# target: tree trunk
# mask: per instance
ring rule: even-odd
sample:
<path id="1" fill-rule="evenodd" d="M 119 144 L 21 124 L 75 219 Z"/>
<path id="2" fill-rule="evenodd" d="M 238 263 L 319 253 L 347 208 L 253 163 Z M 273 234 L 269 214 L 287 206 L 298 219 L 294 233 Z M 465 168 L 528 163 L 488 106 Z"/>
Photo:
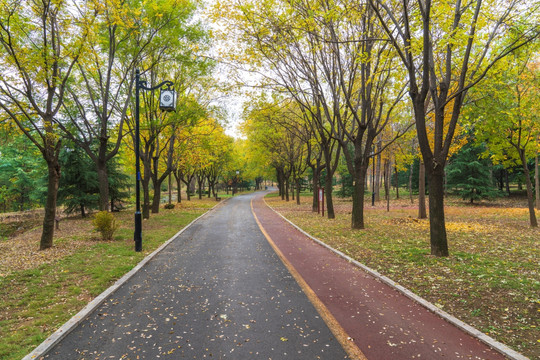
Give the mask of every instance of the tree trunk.
<path id="1" fill-rule="evenodd" d="M 375 184 L 376 183 L 375 178 L 376 159 L 376 157 L 373 157 L 373 163 L 371 169 L 371 182 L 372 196 L 371 198 L 372 202 L 372 206 L 374 206 L 376 189 Z"/>
<path id="2" fill-rule="evenodd" d="M 181 185 L 182 181 L 181 179 L 181 175 L 176 172 L 178 171 L 173 171 L 173 172 L 177 186 L 177 203 L 181 203 L 182 198 L 181 195 Z"/>
<path id="3" fill-rule="evenodd" d="M 160 202 L 161 198 L 161 187 L 162 181 L 155 181 L 153 182 L 154 186 L 154 193 L 152 202 L 151 211 L 154 215 L 155 214 L 159 213 Z"/>
<path id="4" fill-rule="evenodd" d="M 445 257 L 449 255 L 446 230 L 445 225 L 444 202 L 444 188 L 443 183 L 444 179 L 444 167 L 440 166 L 434 169 L 430 167 L 428 170 L 429 203 L 430 236 L 431 254 L 438 257 Z"/>
<path id="5" fill-rule="evenodd" d="M 187 201 L 190 201 L 191 199 L 190 190 L 191 192 L 191 185 L 190 187 L 193 178 L 193 174 L 192 176 L 186 178 L 185 176 L 181 177 L 181 179 L 184 183 L 186 186 L 186 193 Z"/>
<path id="6" fill-rule="evenodd" d="M 290 201 L 289 196 L 289 179 L 288 177 L 284 179 L 285 187 L 285 199 L 288 203 Z"/>
<path id="7" fill-rule="evenodd" d="M 152 176 L 152 181 L 154 190 L 154 194 L 152 204 L 152 213 L 159 213 L 161 196 L 161 187 L 163 183 L 167 177 L 170 173 L 170 170 L 166 170 L 164 174 L 162 174 L 159 178 L 157 175 L 157 170 Z"/>
<path id="8" fill-rule="evenodd" d="M 296 181 L 296 185 L 295 183 L 296 189 L 296 201 L 297 205 L 300 205 L 300 178 L 297 178 Z"/>
<path id="9" fill-rule="evenodd" d="M 142 183 L 143 195 L 142 213 L 143 219 L 149 219 L 150 217 L 150 208 L 151 210 L 150 201 L 150 200 L 149 180 L 144 180 L 144 179 L 140 182 Z"/>
<path id="10" fill-rule="evenodd" d="M 332 180 L 333 180 L 332 172 L 327 169 L 326 174 L 325 188 L 325 192 L 327 208 L 327 218 L 330 219 L 334 219 L 335 215 L 332 196 L 333 188 Z"/>
<path id="11" fill-rule="evenodd" d="M 99 159 L 96 164 L 97 169 L 99 192 L 99 207 L 100 211 L 109 211 L 109 186 L 107 165 L 104 160 Z"/>
<path id="12" fill-rule="evenodd" d="M 276 166 L 276 176 L 278 192 L 278 196 L 281 197 L 282 193 L 281 190 L 280 179 L 280 175 L 279 171 Z"/>
<path id="13" fill-rule="evenodd" d="M 423 161 L 421 159 L 420 163 L 419 172 L 419 194 L 418 198 L 419 202 L 418 213 L 418 217 L 419 219 L 423 219 L 427 218 L 426 210 L 425 187 L 425 165 Z M 443 186 L 441 182 L 441 187 Z M 430 194 L 430 198 L 431 200 L 431 196 Z M 431 216 L 430 214 L 430 218 L 431 220 Z M 443 195 L 444 197 L 444 192 Z"/>
<path id="14" fill-rule="evenodd" d="M 354 179 L 352 199 L 353 200 L 351 222 L 351 229 L 365 229 L 364 216 L 364 206 L 365 186 L 369 164 L 367 160 L 364 165 L 357 166 L 356 174 L 354 175 Z"/>
<path id="15" fill-rule="evenodd" d="M 534 159 L 534 183 L 536 190 L 536 209 L 540 211 L 540 176 L 538 173 L 539 168 L 538 161 L 538 155 L 537 153 Z"/>
<path id="16" fill-rule="evenodd" d="M 312 212 L 317 212 L 318 210 L 318 194 L 320 179 L 320 173 L 322 170 L 322 168 L 319 161 L 317 161 L 317 165 L 316 166 L 312 168 L 313 172 L 313 189 L 312 208 Z"/>
<path id="17" fill-rule="evenodd" d="M 377 156 L 376 172 L 375 177 L 375 185 L 374 189 L 375 193 L 375 201 L 378 202 L 380 201 L 380 193 L 381 173 L 381 153 L 379 152 Z M 378 151 L 380 151 L 381 143 L 379 141 L 378 146 Z"/>
<path id="18" fill-rule="evenodd" d="M 388 160 L 386 160 L 384 161 L 383 172 L 383 177 L 382 177 L 384 181 L 385 201 L 386 200 L 389 198 L 389 189 L 388 185 L 389 177 L 389 165 L 390 165 Z"/>
<path id="19" fill-rule="evenodd" d="M 409 180 L 408 187 L 410 198 L 411 204 L 413 204 L 412 184 L 413 172 L 413 163 L 411 163 L 409 171 Z"/>
<path id="20" fill-rule="evenodd" d="M 189 185 L 186 185 L 187 190 L 186 191 L 187 201 L 190 201 L 191 199 Z"/>
<path id="21" fill-rule="evenodd" d="M 60 167 L 57 156 L 52 155 L 53 159 L 46 159 L 48 167 L 48 179 L 47 196 L 46 200 L 42 234 L 40 242 L 40 250 L 51 248 L 53 244 L 55 225 L 56 209 L 58 188 L 60 176 Z"/>
<path id="22" fill-rule="evenodd" d="M 286 195 L 286 191 L 285 178 L 284 173 L 282 169 L 279 169 L 278 172 L 278 182 L 279 192 L 282 200 L 285 200 Z"/>
<path id="23" fill-rule="evenodd" d="M 532 184 L 530 178 L 530 173 L 527 165 L 527 161 L 524 150 L 519 151 L 523 169 L 525 178 L 527 194 L 527 198 L 530 218 L 530 227 L 538 227 L 537 219 L 535 213 L 534 201 L 534 197 L 532 189 Z"/>
<path id="24" fill-rule="evenodd" d="M 143 172 L 141 182 L 141 186 L 143 191 L 143 195 L 142 212 L 143 219 L 150 219 L 150 208 L 151 210 L 150 201 L 150 191 L 149 187 L 152 176 L 151 167 L 151 160 L 147 160 L 148 156 L 143 157 L 141 153 L 141 159 L 143 166 Z"/>
<path id="25" fill-rule="evenodd" d="M 201 199 L 202 199 L 202 195 L 203 187 L 204 178 L 201 179 L 201 176 L 198 175 L 197 177 L 198 189 L 198 198 Z"/>
<path id="26" fill-rule="evenodd" d="M 398 201 L 399 199 L 399 178 L 397 165 L 395 165 L 394 168 L 395 180 L 396 198 Z"/>
<path id="27" fill-rule="evenodd" d="M 212 181 L 209 180 L 211 186 L 213 198 L 217 198 L 217 185 L 218 181 L 217 180 L 217 176 L 216 176 L 214 177 L 213 177 Z M 210 195 L 210 192 L 209 193 Z"/>
<path id="28" fill-rule="evenodd" d="M 391 170 L 391 166 L 390 161 L 387 160 L 385 164 L 385 196 L 386 200 L 387 210 L 388 212 L 390 209 L 390 196 L 389 192 L 390 188 Z"/>
<path id="29" fill-rule="evenodd" d="M 505 181 L 506 191 L 509 196 L 510 194 L 509 177 L 509 173 L 507 169 L 503 170 L 505 171 Z"/>
<path id="30" fill-rule="evenodd" d="M 168 180 L 168 196 L 169 196 L 168 200 L 168 204 L 171 205 L 172 201 L 172 184 L 171 173 L 169 173 Z"/>

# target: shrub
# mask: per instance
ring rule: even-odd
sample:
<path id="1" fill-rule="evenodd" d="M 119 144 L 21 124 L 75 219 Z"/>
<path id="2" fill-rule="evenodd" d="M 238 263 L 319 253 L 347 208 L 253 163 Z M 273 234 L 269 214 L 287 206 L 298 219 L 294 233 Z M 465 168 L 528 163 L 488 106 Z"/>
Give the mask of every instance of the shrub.
<path id="1" fill-rule="evenodd" d="M 95 216 L 93 220 L 93 224 L 96 231 L 100 232 L 103 240 L 111 240 L 115 232 L 119 228 L 115 218 L 113 214 L 107 211 L 99 211 Z"/>
<path id="2" fill-rule="evenodd" d="M 164 205 L 164 208 L 167 209 L 173 209 L 175 208 L 175 204 L 170 203 L 170 204 L 168 203 Z"/>

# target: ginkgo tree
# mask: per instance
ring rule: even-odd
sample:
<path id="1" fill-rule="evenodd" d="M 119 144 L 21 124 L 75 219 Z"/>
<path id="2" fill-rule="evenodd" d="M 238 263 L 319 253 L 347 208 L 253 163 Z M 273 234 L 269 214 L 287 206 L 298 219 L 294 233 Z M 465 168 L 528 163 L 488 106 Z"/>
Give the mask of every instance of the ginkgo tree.
<path id="1" fill-rule="evenodd" d="M 250 144 L 251 152 L 261 159 L 266 159 L 262 164 L 267 164 L 275 169 L 281 197 L 288 201 L 291 187 L 297 192 L 293 196 L 299 205 L 300 181 L 308 167 L 310 153 L 307 144 L 310 132 L 309 126 L 302 119 L 302 113 L 295 102 L 287 101 L 278 96 L 271 97 L 264 94 L 257 99 L 248 103 L 244 110 L 244 121 L 242 129 Z M 294 186 L 290 186 L 292 181 Z"/>
<path id="2" fill-rule="evenodd" d="M 218 122 L 218 126 L 215 126 L 213 131 L 205 137 L 205 157 L 206 163 L 201 172 L 202 175 L 208 185 L 208 197 L 212 196 L 217 197 L 217 191 L 216 186 L 219 179 L 226 170 L 231 162 L 232 162 L 234 149 L 234 142 L 233 138 L 227 135 L 223 127 Z"/>
<path id="3" fill-rule="evenodd" d="M 285 165 L 280 154 L 282 139 L 286 129 L 278 125 L 274 118 L 278 116 L 279 107 L 266 94 L 262 94 L 260 97 L 251 101 L 245 106 L 243 114 L 243 122 L 241 128 L 242 133 L 247 139 L 247 147 L 252 157 L 259 159 L 259 162 L 263 167 L 272 168 L 274 172 L 273 177 L 275 177 L 278 183 L 279 194 L 284 200 L 286 195 L 284 176 L 286 172 Z"/>
<path id="4" fill-rule="evenodd" d="M 304 9 L 302 3 L 288 3 L 282 0 L 258 2 L 239 2 L 232 0 L 217 3 L 214 9 L 215 18 L 223 23 L 223 34 L 236 42 L 229 46 L 237 48 L 237 43 L 242 44 L 239 51 L 230 51 L 229 60 L 251 69 L 261 77 L 259 86 L 274 91 L 284 93 L 296 102 L 305 119 L 317 137 L 325 168 L 325 182 L 327 218 L 335 218 L 332 180 L 339 162 L 341 147 L 336 137 L 336 122 L 340 112 L 335 110 L 343 103 L 334 103 L 336 96 L 332 89 L 339 91 L 338 75 L 335 71 L 328 74 L 328 69 L 332 67 L 333 58 L 327 48 L 321 47 L 320 41 L 313 41 L 317 34 L 317 25 L 309 15 L 305 16 L 306 12 L 313 10 L 319 14 L 319 20 L 327 9 L 323 3 L 317 3 L 313 9 Z M 278 178 L 288 179 L 287 173 L 290 169 L 280 165 L 277 169 Z"/>
<path id="5" fill-rule="evenodd" d="M 180 193 L 181 181 L 187 186 L 186 192 L 189 201 L 191 196 L 189 188 L 193 181 L 198 175 L 202 192 L 203 181 L 208 180 L 211 190 L 215 191 L 215 186 L 218 179 L 231 161 L 231 143 L 232 139 L 225 134 L 222 126 L 215 118 L 211 117 L 211 112 L 207 112 L 206 115 L 191 126 L 185 127 L 179 132 L 173 155 L 173 174 L 176 179 L 179 192 L 178 200 L 180 200 Z"/>

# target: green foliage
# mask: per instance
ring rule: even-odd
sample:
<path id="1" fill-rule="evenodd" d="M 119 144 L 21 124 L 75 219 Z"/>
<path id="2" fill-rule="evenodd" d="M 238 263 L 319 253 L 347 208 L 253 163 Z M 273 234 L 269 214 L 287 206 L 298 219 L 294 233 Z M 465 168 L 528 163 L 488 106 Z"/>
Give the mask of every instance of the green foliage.
<path id="1" fill-rule="evenodd" d="M 65 205 L 65 213 L 71 213 L 80 210 L 83 217 L 85 216 L 87 210 L 98 208 L 98 192 L 99 192 L 97 175 L 93 161 L 87 155 L 81 147 L 77 146 L 66 147 L 60 152 L 59 161 L 62 168 L 62 175 L 60 179 L 58 198 L 59 204 Z"/>
<path id="2" fill-rule="evenodd" d="M 447 184 L 450 188 L 454 188 L 459 195 L 464 199 L 469 199 L 472 204 L 476 200 L 496 197 L 501 194 L 493 187 L 492 177 L 490 169 L 492 165 L 490 160 L 480 156 L 485 152 L 485 145 L 476 146 L 470 141 L 456 154 L 452 158 L 446 170 L 447 180 Z"/>
<path id="3" fill-rule="evenodd" d="M 108 172 L 109 192 L 109 196 L 111 204 L 111 211 L 115 211 L 117 209 L 122 207 L 117 203 L 125 201 L 129 198 L 129 193 L 125 190 L 130 187 L 131 183 L 131 178 L 126 174 L 120 161 L 119 156 L 115 156 L 108 161 L 107 166 Z"/>
<path id="4" fill-rule="evenodd" d="M 82 217 L 86 216 L 87 211 L 98 208 L 99 200 L 99 189 L 98 178 L 95 164 L 81 147 L 69 143 L 60 153 L 59 160 L 62 170 L 62 175 L 60 179 L 58 198 L 59 204 L 65 205 L 65 212 L 69 214 L 80 210 Z M 108 161 L 107 165 L 109 185 L 109 194 L 110 200 L 113 205 L 127 198 L 128 194 L 125 190 L 129 185 L 130 177 L 124 173 L 120 165 L 118 155 Z"/>
<path id="5" fill-rule="evenodd" d="M 115 232 L 118 228 L 118 225 L 114 216 L 112 213 L 105 211 L 99 211 L 95 216 L 93 220 L 93 224 L 96 231 L 100 232 L 103 240 L 111 240 Z"/>
<path id="6" fill-rule="evenodd" d="M 469 127 L 474 130 L 477 142 L 486 142 L 485 156 L 489 155 L 495 164 L 501 163 L 507 170 L 516 165 L 523 165 L 520 155 L 521 151 L 526 160 L 533 158 L 539 149 L 540 124 L 538 106 L 538 97 L 540 93 L 540 69 L 532 54 L 538 53 L 538 47 L 531 46 L 502 60 L 497 65 L 495 70 L 484 81 L 482 87 L 473 90 L 471 96 L 474 100 L 474 106 L 469 106 L 467 110 Z"/>
<path id="7" fill-rule="evenodd" d="M 338 196 L 343 198 L 352 196 L 354 188 L 353 187 L 353 178 L 350 174 L 346 173 L 341 176 L 341 178 L 339 181 L 340 186 L 338 191 L 337 194 Z"/>
<path id="8" fill-rule="evenodd" d="M 175 204 L 170 203 L 172 204 L 170 204 L 168 203 L 164 205 L 164 208 L 167 209 L 173 209 L 175 208 Z"/>
<path id="9" fill-rule="evenodd" d="M 15 136 L 0 145 L 0 202 L 3 203 L 4 210 L 22 211 L 33 208 L 42 204 L 40 200 L 43 198 L 44 190 L 43 174 L 47 174 L 44 164 L 40 155 L 32 145 L 29 140 L 22 136 Z"/>

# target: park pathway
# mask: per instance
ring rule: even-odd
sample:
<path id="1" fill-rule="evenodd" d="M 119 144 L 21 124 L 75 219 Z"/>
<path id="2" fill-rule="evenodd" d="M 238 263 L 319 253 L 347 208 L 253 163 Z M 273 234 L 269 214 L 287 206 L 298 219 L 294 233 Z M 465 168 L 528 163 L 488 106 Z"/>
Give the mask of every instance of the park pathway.
<path id="1" fill-rule="evenodd" d="M 278 258 L 257 226 L 250 208 L 252 195 L 234 197 L 193 224 L 129 280 L 47 354 L 44 359 L 256 359 L 345 359 L 347 355 L 296 282 Z"/>
<path id="2" fill-rule="evenodd" d="M 124 284 L 62 340 L 46 354 L 45 359 L 291 359 L 351 359 L 388 360 L 411 359 L 501 359 L 505 357 L 398 292 L 304 235 L 266 206 L 263 199 L 265 193 L 259 192 L 230 199 L 190 226 Z"/>

